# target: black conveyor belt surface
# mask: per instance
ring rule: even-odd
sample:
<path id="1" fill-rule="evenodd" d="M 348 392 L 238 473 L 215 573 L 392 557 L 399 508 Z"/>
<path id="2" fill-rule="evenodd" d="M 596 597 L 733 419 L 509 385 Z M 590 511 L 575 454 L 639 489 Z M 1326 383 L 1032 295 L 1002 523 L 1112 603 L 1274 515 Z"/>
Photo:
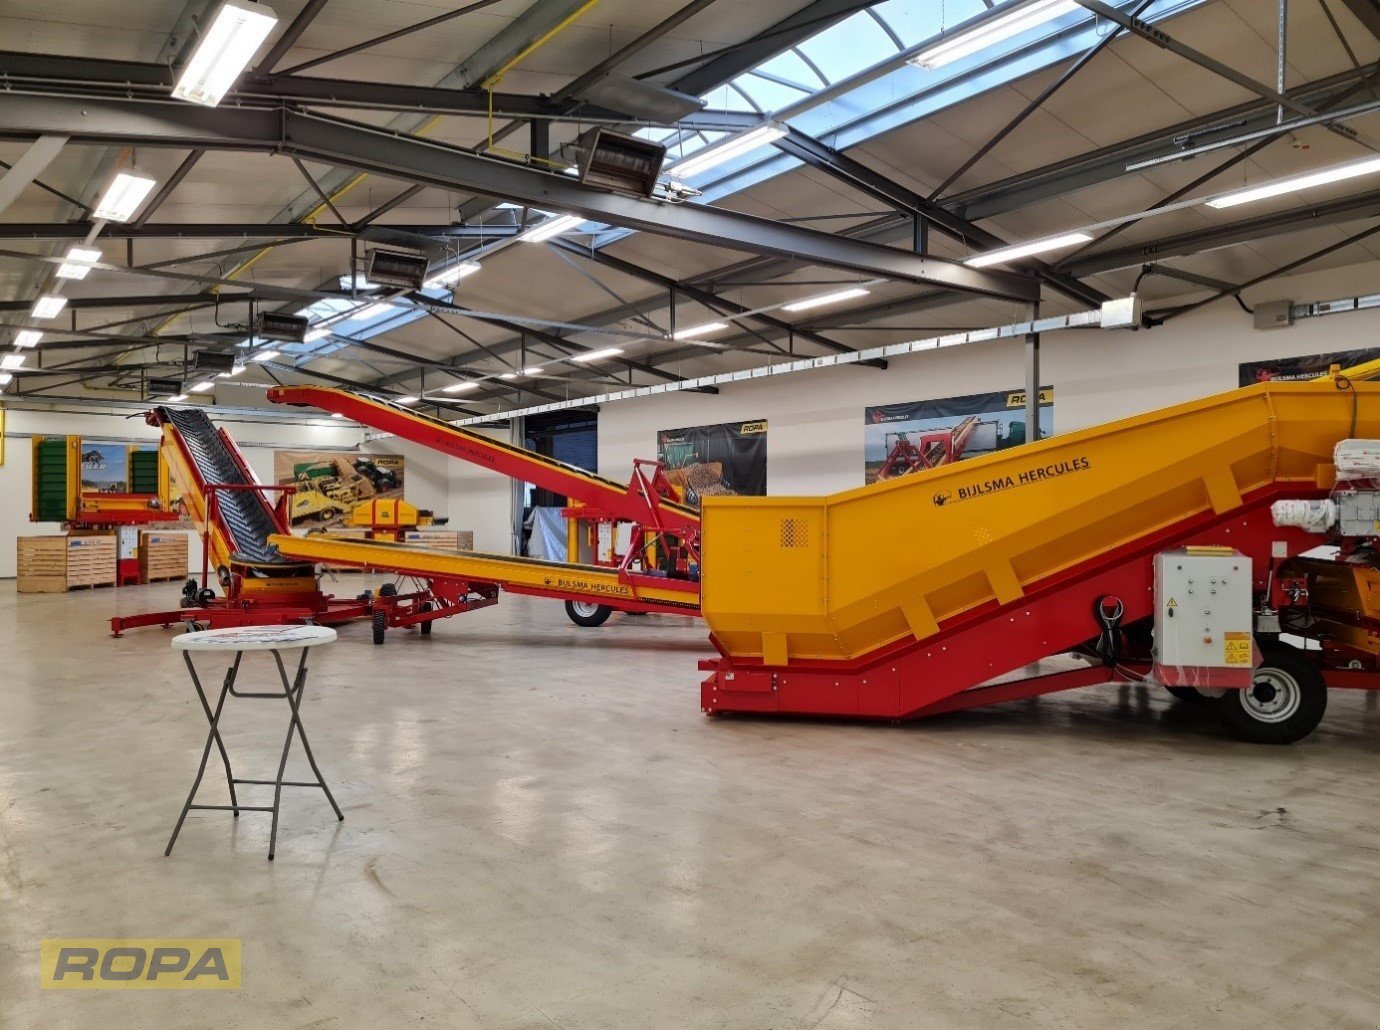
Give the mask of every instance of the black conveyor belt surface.
<path id="1" fill-rule="evenodd" d="M 236 556 L 252 562 L 270 564 L 294 564 L 283 559 L 267 542 L 269 535 L 282 531 L 275 521 L 261 494 L 250 491 L 218 491 L 216 499 L 217 511 L 231 537 L 230 544 Z M 158 408 L 165 420 L 176 428 L 187 452 L 205 483 L 250 485 L 208 416 L 200 409 Z"/>

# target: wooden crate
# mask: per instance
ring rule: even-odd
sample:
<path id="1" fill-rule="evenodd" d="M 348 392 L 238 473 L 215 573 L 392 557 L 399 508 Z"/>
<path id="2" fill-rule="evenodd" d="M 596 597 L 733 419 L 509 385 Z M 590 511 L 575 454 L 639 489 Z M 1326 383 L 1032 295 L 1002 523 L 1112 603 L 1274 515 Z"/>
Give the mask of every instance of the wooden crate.
<path id="1" fill-rule="evenodd" d="M 186 532 L 160 531 L 142 531 L 138 544 L 139 582 L 144 583 L 185 579 L 189 573 L 189 541 Z"/>
<path id="2" fill-rule="evenodd" d="M 114 585 L 116 580 L 117 541 L 113 535 L 70 535 L 59 536 L 19 537 L 17 541 L 17 590 L 22 593 L 64 592 L 76 588 Z"/>
<path id="3" fill-rule="evenodd" d="M 473 531 L 433 530 L 420 529 L 405 532 L 402 539 L 404 543 L 441 550 L 458 551 L 469 551 L 474 549 Z"/>

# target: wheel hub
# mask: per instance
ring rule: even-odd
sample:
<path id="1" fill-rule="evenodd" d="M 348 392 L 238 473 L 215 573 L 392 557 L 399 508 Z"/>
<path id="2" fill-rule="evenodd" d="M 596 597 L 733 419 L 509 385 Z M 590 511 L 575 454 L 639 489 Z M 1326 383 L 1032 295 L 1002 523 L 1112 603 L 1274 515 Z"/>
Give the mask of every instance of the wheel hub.
<path id="1" fill-rule="evenodd" d="M 1302 690 L 1296 679 L 1285 671 L 1275 668 L 1259 669 L 1251 686 L 1242 692 L 1241 705 L 1254 720 L 1267 723 L 1278 723 L 1286 721 L 1297 712 L 1302 702 Z"/>

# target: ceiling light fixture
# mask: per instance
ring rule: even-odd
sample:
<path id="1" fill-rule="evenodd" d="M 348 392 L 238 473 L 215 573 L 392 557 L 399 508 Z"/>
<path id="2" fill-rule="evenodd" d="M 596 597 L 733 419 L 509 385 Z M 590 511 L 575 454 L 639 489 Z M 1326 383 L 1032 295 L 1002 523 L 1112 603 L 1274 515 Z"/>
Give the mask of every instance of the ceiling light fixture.
<path id="1" fill-rule="evenodd" d="M 725 163 L 751 151 L 770 144 L 787 135 L 789 131 L 785 126 L 774 122 L 768 122 L 738 135 L 700 150 L 668 166 L 666 171 L 672 172 L 679 178 L 691 177 Z"/>
<path id="2" fill-rule="evenodd" d="M 527 376 L 537 376 L 544 373 L 544 368 L 539 366 L 530 366 L 523 369 L 523 374 Z"/>
<path id="3" fill-rule="evenodd" d="M 972 257 L 963 262 L 970 267 L 981 268 L 1004 263 L 1025 257 L 1088 242 L 1093 238 L 1085 232 L 1071 232 L 1061 235 L 1012 246 Z"/>
<path id="4" fill-rule="evenodd" d="M 1380 172 L 1380 157 L 1373 157 L 1287 178 L 1208 199 L 1205 203 L 1212 208 L 1222 209 L 1370 174 Z"/>
<path id="5" fill-rule="evenodd" d="M 713 322 L 678 330 L 674 334 L 672 338 L 678 340 L 691 339 L 729 329 L 729 324 L 722 322 Z"/>
<path id="6" fill-rule="evenodd" d="M 425 289 L 437 289 L 448 286 L 452 286 L 460 280 L 480 271 L 482 267 L 478 262 L 470 261 L 463 261 L 440 270 L 423 284 Z"/>
<path id="7" fill-rule="evenodd" d="M 31 316 L 36 319 L 45 320 L 51 319 L 57 316 L 67 304 L 67 298 L 60 295 L 43 295 L 35 302 L 31 311 Z"/>
<path id="8" fill-rule="evenodd" d="M 566 214 L 547 218 L 541 222 L 529 228 L 518 236 L 517 240 L 523 242 L 544 242 L 571 230 L 582 224 L 586 220 L 582 216 Z"/>
<path id="9" fill-rule="evenodd" d="M 36 330 L 21 330 L 16 336 L 13 342 L 16 348 L 26 349 L 36 347 L 42 337 L 43 333 Z"/>
<path id="10" fill-rule="evenodd" d="M 77 246 L 72 246 L 68 251 L 56 272 L 57 277 L 64 279 L 77 280 L 85 279 L 95 263 L 100 261 L 102 257 L 102 250 Z"/>
<path id="11" fill-rule="evenodd" d="M 0 387 L 7 386 L 13 379 L 13 375 L 8 372 L 0 372 Z"/>
<path id="12" fill-rule="evenodd" d="M 417 396 L 406 395 L 394 398 L 395 402 L 401 405 L 411 405 L 417 403 L 419 399 Z"/>
<path id="13" fill-rule="evenodd" d="M 502 380 L 509 381 L 516 379 L 516 373 L 510 372 L 505 372 L 507 373 L 503 373 L 498 377 Z"/>
<path id="14" fill-rule="evenodd" d="M 13 352 L 0 357 L 0 369 L 11 370 L 21 368 L 25 363 L 27 356 L 21 353 Z"/>
<path id="15" fill-rule="evenodd" d="M 137 169 L 130 169 L 117 172 L 92 214 L 94 219 L 125 223 L 130 220 L 156 184 L 156 180 Z"/>
<path id="16" fill-rule="evenodd" d="M 602 360 L 608 358 L 614 357 L 623 353 L 623 349 L 616 347 L 611 347 L 571 356 L 571 361 L 584 363 Z"/>
<path id="17" fill-rule="evenodd" d="M 441 392 L 451 394 L 473 390 L 479 388 L 479 383 L 470 381 L 454 383 L 441 388 Z"/>
<path id="18" fill-rule="evenodd" d="M 869 295 L 870 291 L 864 288 L 858 287 L 841 290 L 785 305 L 784 310 L 790 312 L 797 312 L 834 304 Z"/>
<path id="19" fill-rule="evenodd" d="M 278 20 L 271 8 L 245 0 L 224 0 L 200 40 L 172 92 L 174 98 L 213 107 L 217 106 L 237 77 L 243 72 Z"/>
<path id="20" fill-rule="evenodd" d="M 908 59 L 908 63 L 927 70 L 933 70 L 966 57 L 1067 14 L 1084 9 L 1074 0 L 1034 0 L 1001 15 L 983 19 L 980 23 L 965 31 L 961 31 L 922 50 Z"/>
<path id="21" fill-rule="evenodd" d="M 194 385 L 190 388 L 190 392 L 195 393 L 204 393 L 213 389 L 215 384 L 213 380 L 204 380 Z"/>

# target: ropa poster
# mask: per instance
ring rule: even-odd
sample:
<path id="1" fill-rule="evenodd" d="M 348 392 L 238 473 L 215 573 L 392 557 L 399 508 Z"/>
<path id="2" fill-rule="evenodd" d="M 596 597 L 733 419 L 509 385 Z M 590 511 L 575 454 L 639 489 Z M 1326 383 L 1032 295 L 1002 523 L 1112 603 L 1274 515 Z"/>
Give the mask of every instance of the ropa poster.
<path id="1" fill-rule="evenodd" d="M 1269 381 L 1297 381 L 1313 379 L 1324 375 L 1333 364 L 1346 368 L 1380 357 L 1380 348 L 1362 349 L 1239 363 L 1239 386 L 1246 386 Z"/>
<path id="2" fill-rule="evenodd" d="M 865 482 L 869 484 L 956 462 L 1023 444 L 1032 437 L 1026 425 L 1025 389 L 869 407 L 865 409 L 864 448 Z M 1039 405 L 1039 438 L 1053 435 L 1053 387 L 1041 387 Z"/>
<path id="3" fill-rule="evenodd" d="M 767 489 L 767 420 L 748 421 L 659 431 L 657 435 L 657 453 L 671 482 L 685 492 L 686 502 L 698 508 L 703 497 L 736 495 L 765 496 Z"/>
<path id="4" fill-rule="evenodd" d="M 81 481 L 84 492 L 122 493 L 128 489 L 128 450 L 125 444 L 95 442 L 83 439 L 81 455 Z"/>
<path id="5" fill-rule="evenodd" d="M 291 500 L 291 523 L 294 528 L 321 528 L 343 524 L 357 505 L 374 499 L 403 497 L 405 459 L 399 455 L 330 451 L 280 451 L 274 454 L 274 482 L 278 485 L 294 485 L 297 489 Z"/>

